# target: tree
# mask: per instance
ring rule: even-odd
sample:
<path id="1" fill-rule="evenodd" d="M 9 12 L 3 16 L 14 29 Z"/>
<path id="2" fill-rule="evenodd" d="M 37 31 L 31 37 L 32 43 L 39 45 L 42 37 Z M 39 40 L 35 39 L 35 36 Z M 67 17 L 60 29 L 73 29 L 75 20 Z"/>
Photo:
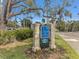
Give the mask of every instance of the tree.
<path id="1" fill-rule="evenodd" d="M 65 7 L 69 7 L 70 6 L 70 2 L 71 2 L 70 0 L 64 0 L 62 1 L 62 5 L 61 4 L 59 5 L 58 2 L 56 0 L 54 0 L 54 2 L 53 1 L 51 2 L 51 0 L 44 0 L 44 4 L 43 5 L 44 5 L 44 8 L 42 8 L 37 6 L 36 2 L 37 0 L 6 0 L 6 5 L 4 9 L 5 12 L 4 12 L 3 21 L 4 21 L 4 23 L 7 23 L 8 18 L 14 17 L 13 16 L 21 15 L 21 14 L 27 14 L 33 12 L 33 13 L 38 14 L 40 13 L 40 14 L 44 14 L 42 16 L 46 18 L 53 18 L 53 17 L 56 17 L 56 15 L 59 15 L 60 18 L 63 17 L 63 13 L 65 16 L 71 16 L 71 13 L 70 13 L 71 12 L 65 9 Z M 23 7 L 20 12 L 15 13 L 15 12 L 12 12 L 13 9 L 16 9 L 16 8 Z M 24 4 L 26 4 L 26 5 L 23 5 L 23 4 L 19 4 L 20 2 L 23 2 Z M 50 6 L 51 3 L 54 3 L 54 5 Z M 40 12 L 41 9 L 42 13 Z M 66 11 L 64 12 L 64 11 Z M 27 5 L 27 6 L 26 5 Z M 53 11 L 52 10 L 53 10 Z"/>
<path id="2" fill-rule="evenodd" d="M 59 28 L 59 31 L 65 31 L 65 21 L 63 20 L 58 20 L 57 26 L 56 26 L 58 30 Z"/>
<path id="3" fill-rule="evenodd" d="M 27 7 L 23 5 L 19 5 L 18 3 L 22 2 L 28 5 L 33 6 L 34 6 L 33 0 L 27 0 L 29 1 L 23 0 L 4 0 L 3 3 L 4 4 L 6 4 L 2 6 L 4 6 L 3 9 L 3 14 L 1 18 L 1 24 L 2 22 L 1 27 L 4 28 L 5 28 L 6 23 L 7 25 L 8 19 L 8 18 L 22 14 L 28 13 L 25 11 L 21 11 L 14 14 L 13 12 L 12 14 L 12 10 L 15 8 L 17 8 L 21 6 L 27 9 L 28 12 L 29 8 L 27 8 Z M 23 10 L 23 9 L 22 8 L 22 10 Z"/>
<path id="4" fill-rule="evenodd" d="M 27 19 L 24 18 L 21 22 L 21 26 L 24 27 L 31 28 L 31 24 L 32 24 L 31 20 Z"/>

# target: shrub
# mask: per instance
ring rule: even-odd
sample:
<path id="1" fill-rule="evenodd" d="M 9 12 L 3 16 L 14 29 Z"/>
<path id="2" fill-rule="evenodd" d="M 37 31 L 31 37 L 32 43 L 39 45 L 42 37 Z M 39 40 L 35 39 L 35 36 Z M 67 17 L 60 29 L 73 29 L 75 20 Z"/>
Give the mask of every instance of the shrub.
<path id="1" fill-rule="evenodd" d="M 4 32 L 6 31 L 0 30 L 0 45 L 4 43 L 5 41 Z"/>
<path id="2" fill-rule="evenodd" d="M 18 40 L 24 40 L 28 38 L 31 38 L 33 35 L 33 33 L 31 29 L 23 28 L 25 29 L 21 29 L 11 30 L 2 31 L 4 30 L 0 31 L 0 46 L 2 44 L 6 44 L 12 42 L 14 42 L 16 40 L 20 41 Z"/>
<path id="3" fill-rule="evenodd" d="M 4 43 L 2 42 L 5 42 L 4 38 L 0 36 L 0 45 Z"/>
<path id="4" fill-rule="evenodd" d="M 4 30 L 6 31 L 2 30 L 0 32 L 0 42 L 1 44 L 5 44 L 11 42 L 13 42 L 15 37 L 14 32 L 13 30 Z"/>
<path id="5" fill-rule="evenodd" d="M 15 31 L 13 30 L 7 30 L 4 34 L 4 36 L 8 42 L 12 42 L 16 39 L 13 38 L 17 37 L 15 35 Z"/>
<path id="6" fill-rule="evenodd" d="M 33 35 L 33 33 L 31 29 L 27 29 L 25 28 L 23 29 L 19 29 L 15 31 L 16 35 L 16 39 L 19 40 L 23 40 L 29 38 L 31 38 Z"/>

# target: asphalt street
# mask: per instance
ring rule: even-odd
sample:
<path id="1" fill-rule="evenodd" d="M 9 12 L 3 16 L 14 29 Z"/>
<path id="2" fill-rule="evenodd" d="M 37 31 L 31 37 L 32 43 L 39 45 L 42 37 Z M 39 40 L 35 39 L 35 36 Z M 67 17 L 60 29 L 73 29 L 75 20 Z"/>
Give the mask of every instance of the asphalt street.
<path id="1" fill-rule="evenodd" d="M 70 45 L 74 50 L 75 48 L 75 50 L 79 55 L 79 32 L 61 32 L 59 33 L 61 37 L 62 36 L 64 39 L 64 40 L 68 42 L 69 45 L 70 43 Z"/>

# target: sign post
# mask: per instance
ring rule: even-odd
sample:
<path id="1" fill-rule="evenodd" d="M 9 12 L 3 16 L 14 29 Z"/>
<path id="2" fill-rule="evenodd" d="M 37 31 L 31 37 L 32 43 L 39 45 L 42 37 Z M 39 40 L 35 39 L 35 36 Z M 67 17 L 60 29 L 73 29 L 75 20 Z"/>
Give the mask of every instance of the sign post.
<path id="1" fill-rule="evenodd" d="M 55 43 L 55 30 L 54 26 L 56 26 L 52 23 L 46 24 L 42 23 L 44 24 L 36 23 L 34 25 L 34 34 L 33 38 L 34 36 L 33 43 L 33 51 L 36 52 L 37 50 L 41 50 L 43 48 L 48 48 L 48 46 L 51 50 L 52 49 L 56 48 Z"/>

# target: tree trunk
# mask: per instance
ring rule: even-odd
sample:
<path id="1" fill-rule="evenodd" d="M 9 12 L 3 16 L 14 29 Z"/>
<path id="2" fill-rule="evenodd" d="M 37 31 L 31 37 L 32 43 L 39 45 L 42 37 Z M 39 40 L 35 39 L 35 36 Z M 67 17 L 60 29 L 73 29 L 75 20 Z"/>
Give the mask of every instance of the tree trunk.
<path id="1" fill-rule="evenodd" d="M 10 10 L 10 4 L 11 0 L 5 0 L 7 1 L 3 1 L 2 14 L 1 18 L 1 22 L 0 29 L 4 30 L 5 28 L 6 30 L 6 25 L 7 23 Z M 5 3 L 5 4 L 4 5 L 4 3 Z"/>

